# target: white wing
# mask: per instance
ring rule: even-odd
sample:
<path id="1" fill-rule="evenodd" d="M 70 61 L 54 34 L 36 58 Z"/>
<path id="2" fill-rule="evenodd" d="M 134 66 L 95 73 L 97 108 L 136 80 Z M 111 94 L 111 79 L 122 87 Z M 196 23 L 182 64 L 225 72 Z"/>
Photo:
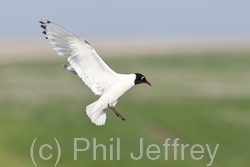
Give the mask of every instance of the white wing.
<path id="1" fill-rule="evenodd" d="M 48 39 L 60 56 L 67 57 L 69 62 L 71 66 L 82 80 L 96 95 L 102 95 L 104 91 L 108 89 L 116 80 L 117 73 L 112 70 L 98 55 L 96 52 L 90 45 L 87 41 L 84 41 L 78 37 L 64 29 L 54 23 L 47 20 L 40 20 L 41 27 L 45 29 L 43 32 L 46 36 L 46 39 Z"/>

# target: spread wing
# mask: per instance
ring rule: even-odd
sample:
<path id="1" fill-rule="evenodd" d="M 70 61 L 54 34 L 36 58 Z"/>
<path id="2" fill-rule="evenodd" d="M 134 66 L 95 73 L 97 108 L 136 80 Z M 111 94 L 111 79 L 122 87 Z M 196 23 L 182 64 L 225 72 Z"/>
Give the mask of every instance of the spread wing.
<path id="1" fill-rule="evenodd" d="M 96 52 L 90 45 L 87 41 L 83 40 L 71 33 L 52 22 L 47 20 L 40 20 L 41 26 L 44 30 L 43 32 L 46 36 L 46 40 L 47 38 L 53 46 L 60 56 L 67 57 L 69 64 L 70 62 L 70 67 L 69 67 L 71 71 L 75 71 L 77 74 L 90 89 L 97 95 L 102 95 L 104 91 L 108 89 L 116 80 L 117 73 L 112 70 L 99 56 Z"/>

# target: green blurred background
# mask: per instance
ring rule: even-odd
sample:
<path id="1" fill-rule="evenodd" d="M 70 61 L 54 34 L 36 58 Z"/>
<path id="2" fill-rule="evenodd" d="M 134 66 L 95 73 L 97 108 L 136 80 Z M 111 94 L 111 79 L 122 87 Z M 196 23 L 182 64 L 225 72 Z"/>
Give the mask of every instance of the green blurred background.
<path id="1" fill-rule="evenodd" d="M 115 116 L 114 112 L 109 112 L 105 126 L 99 127 L 91 123 L 85 112 L 85 107 L 98 98 L 82 82 L 78 77 L 64 71 L 60 64 L 67 62 L 62 58 L 49 60 L 6 63 L 0 65 L 0 90 L 1 94 L 0 107 L 0 120 L 1 124 L 0 133 L 0 160 L 1 166 L 16 167 L 33 167 L 30 155 L 30 147 L 35 138 L 37 139 L 34 149 L 34 157 L 38 166 L 54 166 L 57 155 L 57 148 L 54 138 L 58 140 L 61 147 L 62 153 L 58 166 L 162 166 L 207 166 L 210 162 L 209 154 L 205 145 L 208 144 L 213 152 L 217 143 L 219 146 L 212 166 L 219 167 L 248 166 L 250 154 L 249 150 L 250 102 L 250 59 L 249 52 L 239 52 L 197 53 L 173 53 L 158 55 L 152 55 L 109 57 L 104 57 L 105 62 L 116 71 L 121 73 L 142 72 L 154 86 L 140 85 L 135 87 L 124 95 L 120 100 L 116 108 L 128 120 L 124 122 Z M 177 160 L 174 160 L 174 152 L 173 147 L 169 147 L 168 160 L 165 160 L 164 142 L 169 137 L 172 144 L 175 138 L 179 138 L 179 144 L 190 144 L 185 150 L 185 159 L 181 161 L 181 150 L 179 146 Z M 74 138 L 84 138 L 89 140 L 90 146 L 89 150 L 78 153 L 78 158 L 74 161 Z M 204 148 L 204 157 L 200 160 L 191 159 L 190 147 L 195 144 L 201 144 Z M 157 144 L 160 149 L 160 157 L 156 160 L 150 160 L 146 155 L 145 151 L 150 144 Z M 102 148 L 97 149 L 97 160 L 93 160 L 93 141 L 95 137 L 97 144 L 104 144 L 107 148 L 107 160 L 103 160 Z M 143 138 L 144 157 L 140 160 L 134 160 L 129 156 L 132 151 L 135 156 L 139 156 L 139 138 Z M 42 160 L 39 156 L 39 147 L 44 144 L 50 144 L 54 149 L 44 148 L 43 154 L 46 158 L 52 153 L 52 157 L 49 161 Z M 120 160 L 116 160 L 117 141 L 118 137 L 120 141 Z M 110 160 L 110 145 L 113 145 L 114 160 Z M 78 148 L 86 148 L 86 142 L 79 142 Z M 51 57 L 57 56 L 55 52 Z M 196 158 L 201 154 L 195 154 Z"/>

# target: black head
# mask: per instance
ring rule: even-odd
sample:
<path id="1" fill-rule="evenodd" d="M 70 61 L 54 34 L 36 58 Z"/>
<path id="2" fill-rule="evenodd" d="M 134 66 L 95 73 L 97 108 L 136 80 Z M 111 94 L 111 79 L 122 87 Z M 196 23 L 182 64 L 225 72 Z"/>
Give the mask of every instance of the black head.
<path id="1" fill-rule="evenodd" d="M 139 73 L 135 73 L 136 77 L 134 82 L 136 86 L 138 84 L 144 83 L 149 84 L 147 85 L 151 86 L 151 83 L 147 81 L 145 76 Z"/>

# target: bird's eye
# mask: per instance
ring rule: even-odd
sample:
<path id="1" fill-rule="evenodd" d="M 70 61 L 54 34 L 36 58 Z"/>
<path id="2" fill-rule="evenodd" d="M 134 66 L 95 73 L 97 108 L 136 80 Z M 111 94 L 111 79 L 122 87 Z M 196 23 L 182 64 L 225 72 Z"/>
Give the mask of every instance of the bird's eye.
<path id="1" fill-rule="evenodd" d="M 142 75 L 141 80 L 144 80 L 146 78 L 143 76 Z"/>

